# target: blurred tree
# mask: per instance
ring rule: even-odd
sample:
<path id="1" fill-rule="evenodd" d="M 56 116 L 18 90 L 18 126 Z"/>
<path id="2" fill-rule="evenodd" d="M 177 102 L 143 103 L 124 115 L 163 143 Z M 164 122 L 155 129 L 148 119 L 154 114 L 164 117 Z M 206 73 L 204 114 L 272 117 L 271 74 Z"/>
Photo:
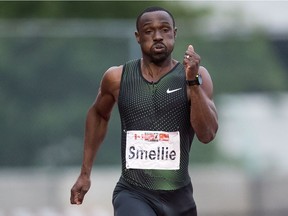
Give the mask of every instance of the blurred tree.
<path id="1" fill-rule="evenodd" d="M 83 134 L 85 112 L 95 97 L 101 75 L 111 63 L 110 59 L 114 59 L 113 64 L 121 64 L 128 59 L 127 40 L 110 38 L 70 38 L 20 37 L 14 35 L 10 37 L 0 37 L 0 100 L 1 104 L 0 111 L 1 124 L 0 166 L 61 165 L 78 164 L 82 156 L 79 152 L 82 148 L 81 138 Z M 0 19 L 37 19 L 41 18 L 58 19 L 97 19 L 103 18 L 112 19 L 119 18 L 123 19 L 136 17 L 140 11 L 149 6 L 156 5 L 165 7 L 172 11 L 175 16 L 180 17 L 188 16 L 192 19 L 208 14 L 206 10 L 188 9 L 178 2 L 150 1 L 90 1 L 84 2 L 78 1 L 9 1 L 0 2 Z M 110 130 L 107 142 L 113 144 L 103 148 L 103 153 L 99 157 L 100 162 L 120 162 L 114 156 L 119 146 L 115 137 L 119 137 L 119 129 L 114 126 Z M 124 53 L 120 55 L 113 47 L 116 47 Z M 117 115 L 113 119 L 120 125 L 119 119 Z M 62 156 L 66 149 L 69 157 Z M 71 149 L 77 149 L 76 153 L 70 152 Z M 109 56 L 106 61 L 105 56 Z"/>
<path id="2" fill-rule="evenodd" d="M 110 18 L 108 19 L 117 18 L 125 19 L 130 18 L 135 18 L 139 13 L 142 10 L 146 7 L 156 5 L 165 7 L 171 11 L 176 17 L 187 17 L 194 18 L 207 14 L 210 10 L 202 9 L 195 10 L 191 7 L 187 8 L 185 4 L 179 4 L 179 1 L 22 1 L 10 2 L 6 1 L 4 2 L 0 2 L 0 18 Z"/>
<path id="3" fill-rule="evenodd" d="M 129 59 L 129 43 L 127 39 L 101 36 L 97 37 L 88 36 L 50 37 L 41 36 L 23 37 L 14 35 L 10 37 L 0 37 L 0 140 L 0 166 L 17 166 L 48 165 L 52 166 L 80 164 L 82 147 L 82 139 L 85 116 L 87 109 L 94 99 L 103 73 L 109 66 L 121 64 Z M 197 51 L 203 58 L 202 62 L 210 72 L 214 82 L 215 98 L 219 93 L 232 92 L 278 91 L 287 90 L 287 77 L 283 68 L 274 54 L 268 39 L 261 34 L 255 34 L 245 40 L 232 36 L 217 40 L 213 40 L 197 36 L 190 33 L 177 38 L 177 45 L 173 56 L 180 61 L 183 57 L 183 52 L 189 43 L 193 43 Z M 183 30 L 190 29 L 194 30 L 193 21 L 205 15 L 209 14 L 209 10 L 194 10 L 177 1 L 144 2 L 82 2 L 50 1 L 28 2 L 0 2 L 0 18 L 4 19 L 33 18 L 54 18 L 56 23 L 58 19 L 83 18 L 95 19 L 100 18 L 130 18 L 134 19 L 143 8 L 156 4 L 167 8 L 172 11 L 176 19 L 188 16 L 189 23 L 179 27 L 179 35 Z M 115 108 L 105 143 L 97 159 L 99 163 L 120 163 L 119 151 L 120 121 Z M 198 145 L 197 140 L 193 148 L 191 160 L 195 163 L 212 162 L 217 159 L 217 146 Z M 38 29 L 36 23 L 31 29 Z"/>

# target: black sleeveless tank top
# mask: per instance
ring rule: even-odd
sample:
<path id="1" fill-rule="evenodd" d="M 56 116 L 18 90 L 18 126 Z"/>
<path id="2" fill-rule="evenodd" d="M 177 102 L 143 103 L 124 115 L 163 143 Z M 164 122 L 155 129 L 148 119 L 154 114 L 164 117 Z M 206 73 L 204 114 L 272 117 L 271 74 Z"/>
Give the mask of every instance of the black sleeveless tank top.
<path id="1" fill-rule="evenodd" d="M 179 63 L 169 72 L 161 78 L 158 82 L 154 83 L 149 82 L 142 76 L 141 69 L 141 59 L 128 61 L 123 67 L 118 103 L 118 108 L 120 113 L 121 123 L 121 147 L 122 169 L 122 177 L 131 184 L 153 190 L 175 190 L 190 183 L 190 179 L 188 171 L 189 153 L 194 136 L 194 132 L 190 123 L 190 104 L 188 100 L 185 79 L 185 72 L 183 64 Z M 180 169 L 176 170 L 133 169 L 127 169 L 125 157 L 126 143 L 126 131 L 131 130 L 158 131 L 165 131 L 170 132 L 179 131 L 180 135 Z"/>

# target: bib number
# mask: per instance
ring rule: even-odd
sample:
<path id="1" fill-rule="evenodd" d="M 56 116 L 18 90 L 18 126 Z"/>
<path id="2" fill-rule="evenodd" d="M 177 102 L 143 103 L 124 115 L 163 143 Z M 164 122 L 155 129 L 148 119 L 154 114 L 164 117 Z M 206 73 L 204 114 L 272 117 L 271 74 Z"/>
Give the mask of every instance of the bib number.
<path id="1" fill-rule="evenodd" d="M 152 131 L 127 131 L 126 140 L 126 169 L 147 169 L 178 170 L 180 167 L 180 136 L 179 131 L 174 132 Z"/>

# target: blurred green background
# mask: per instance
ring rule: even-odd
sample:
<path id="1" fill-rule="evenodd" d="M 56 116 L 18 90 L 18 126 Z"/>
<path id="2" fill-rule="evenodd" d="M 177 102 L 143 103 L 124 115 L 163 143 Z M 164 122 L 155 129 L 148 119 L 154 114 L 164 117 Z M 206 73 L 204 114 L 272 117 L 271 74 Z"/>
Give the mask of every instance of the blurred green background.
<path id="1" fill-rule="evenodd" d="M 287 84 L 288 78 L 288 40 L 287 23 L 288 17 L 284 9 L 288 7 L 288 3 L 277 1 L 151 1 L 0 1 L 0 189 L 6 198 L 0 205 L 0 215 L 27 216 L 27 207 L 31 216 L 31 208 L 36 216 L 61 215 L 50 212 L 55 208 L 68 211 L 62 215 L 84 215 L 68 205 L 70 188 L 76 179 L 81 165 L 83 146 L 83 138 L 86 113 L 96 96 L 102 75 L 111 66 L 123 64 L 128 60 L 140 57 L 140 51 L 134 36 L 136 16 L 146 7 L 154 5 L 163 6 L 174 14 L 178 31 L 173 57 L 181 62 L 188 44 L 192 44 L 201 57 L 202 65 L 208 69 L 214 82 L 214 96 L 219 116 L 219 131 L 215 140 L 209 145 L 203 145 L 195 138 L 191 153 L 191 170 L 195 187 L 196 199 L 202 216 L 272 216 L 286 216 L 288 211 L 286 203 L 288 163 L 286 151 L 288 108 Z M 119 175 L 120 157 L 120 121 L 116 105 L 109 126 L 109 131 L 96 160 L 96 171 L 93 177 L 101 183 L 94 197 L 87 198 L 88 204 L 81 209 L 89 215 L 106 216 L 111 212 L 110 195 L 107 191 L 112 189 Z M 35 210 L 35 205 L 41 209 L 41 214 Z M 90 213 L 94 207 L 98 209 L 96 213 Z M 106 210 L 99 213 L 99 207 Z M 15 212 L 8 214 L 5 209 Z M 47 210 L 45 206 L 49 206 L 53 209 Z"/>
<path id="2" fill-rule="evenodd" d="M 39 2 L 0 2 L 0 104 L 0 135 L 1 139 L 0 152 L 0 166 L 11 166 L 15 167 L 30 166 L 61 166 L 80 165 L 82 157 L 82 141 L 86 111 L 95 98 L 101 77 L 110 66 L 122 64 L 130 59 L 139 57 L 139 51 L 134 36 L 134 21 L 139 12 L 147 6 L 156 4 L 168 8 L 175 15 L 178 28 L 178 34 L 174 57 L 181 61 L 187 45 L 191 43 L 202 58 L 202 64 L 209 70 L 214 81 L 214 92 L 217 104 L 217 96 L 224 93 L 271 92 L 286 91 L 288 78 L 287 67 L 285 56 L 281 51 L 284 46 L 278 46 L 279 41 L 270 37 L 258 28 L 243 37 L 232 31 L 221 36 L 216 35 L 198 34 L 199 30 L 207 28 L 196 22 L 213 14 L 212 8 L 187 8 L 183 2 L 89 2 Z M 118 112 L 116 107 L 110 126 L 110 131 L 97 159 L 97 164 L 116 164 L 120 163 L 119 152 L 119 144 L 120 128 Z M 221 155 L 217 150 L 217 145 L 212 145 L 208 147 L 195 144 L 191 159 L 193 163 L 210 163 L 223 159 Z"/>

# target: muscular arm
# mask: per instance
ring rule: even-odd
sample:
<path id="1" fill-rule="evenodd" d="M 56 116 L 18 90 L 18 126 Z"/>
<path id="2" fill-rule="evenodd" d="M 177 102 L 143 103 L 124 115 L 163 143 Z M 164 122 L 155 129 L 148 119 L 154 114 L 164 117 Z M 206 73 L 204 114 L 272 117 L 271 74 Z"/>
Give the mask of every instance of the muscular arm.
<path id="1" fill-rule="evenodd" d="M 212 96 L 213 88 L 211 79 L 208 73 L 205 69 L 201 67 L 198 72 L 202 75 L 203 83 L 202 85 L 191 86 L 187 87 L 188 89 L 191 103 L 190 120 L 192 126 L 195 132 L 198 139 L 203 143 L 207 143 L 214 139 L 218 128 L 217 117 L 217 113 L 215 105 L 213 101 Z"/>
<path id="2" fill-rule="evenodd" d="M 92 165 L 96 154 L 99 148 L 103 141 L 107 131 L 108 122 L 110 117 L 114 102 L 112 95 L 104 93 L 100 88 L 95 102 L 93 104 L 89 109 L 87 114 L 85 127 L 84 146 L 84 152 L 82 166 L 81 170 L 81 174 L 84 175 L 90 176 Z"/>
<path id="3" fill-rule="evenodd" d="M 87 114 L 86 121 L 84 139 L 84 150 L 81 171 L 80 175 L 71 190 L 71 195 L 70 200 L 71 204 L 81 204 L 83 201 L 85 195 L 90 187 L 90 177 L 94 159 L 96 155 L 98 150 L 104 139 L 106 134 L 111 113 L 114 105 L 118 98 L 118 94 L 120 85 L 120 79 L 121 75 L 122 67 L 113 67 L 106 71 L 102 79 L 98 93 L 95 101 L 89 109 Z"/>
<path id="4" fill-rule="evenodd" d="M 194 50 L 192 46 L 189 46 L 185 54 L 189 56 L 189 58 L 185 58 L 183 62 L 185 66 L 186 72 L 186 80 L 194 80 L 197 73 L 201 74 L 203 82 L 203 85 L 187 86 L 188 94 L 191 102 L 190 121 L 198 139 L 203 143 L 208 143 L 213 140 L 215 136 L 218 129 L 218 118 L 216 109 L 215 105 L 213 101 L 213 84 L 210 76 L 207 70 L 203 67 L 199 67 L 200 61 L 200 57 Z"/>

